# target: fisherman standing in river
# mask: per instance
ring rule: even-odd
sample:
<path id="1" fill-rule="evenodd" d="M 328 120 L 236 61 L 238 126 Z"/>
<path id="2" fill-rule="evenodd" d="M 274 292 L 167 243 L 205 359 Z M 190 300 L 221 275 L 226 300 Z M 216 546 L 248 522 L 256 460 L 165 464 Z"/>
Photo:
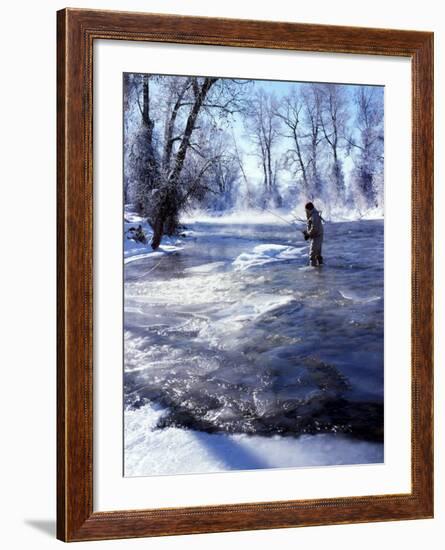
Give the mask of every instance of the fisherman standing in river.
<path id="1" fill-rule="evenodd" d="M 321 214 L 314 206 L 312 202 L 308 202 L 305 207 L 307 222 L 307 229 L 303 232 L 305 240 L 310 240 L 309 258 L 310 262 L 310 266 L 321 266 L 323 263 L 322 251 L 323 233 L 323 227 Z"/>

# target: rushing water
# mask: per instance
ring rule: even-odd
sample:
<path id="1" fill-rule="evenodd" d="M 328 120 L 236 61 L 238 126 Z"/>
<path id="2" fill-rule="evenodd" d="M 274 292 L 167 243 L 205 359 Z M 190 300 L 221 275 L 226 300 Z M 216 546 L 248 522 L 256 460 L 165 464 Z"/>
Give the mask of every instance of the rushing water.
<path id="1" fill-rule="evenodd" d="M 125 265 L 125 355 L 124 388 L 126 416 L 149 405 L 159 411 L 153 430 L 166 430 L 173 427 L 203 433 L 300 437 L 304 434 L 336 433 L 350 440 L 383 443 L 383 220 L 325 224 L 324 264 L 322 268 L 307 267 L 307 246 L 299 233 L 289 225 L 253 224 L 196 223 L 188 225 L 189 236 L 181 240 L 181 250 L 164 255 L 143 258 Z"/>

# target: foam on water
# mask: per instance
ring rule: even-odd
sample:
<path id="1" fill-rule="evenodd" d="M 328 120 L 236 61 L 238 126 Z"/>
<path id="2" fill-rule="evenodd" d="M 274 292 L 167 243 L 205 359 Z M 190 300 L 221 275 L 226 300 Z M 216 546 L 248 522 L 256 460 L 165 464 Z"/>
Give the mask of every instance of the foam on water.
<path id="1" fill-rule="evenodd" d="M 340 295 L 345 299 L 360 303 L 368 303 L 380 300 L 382 298 L 379 296 L 359 296 L 355 293 L 348 291 L 339 290 Z"/>
<path id="2" fill-rule="evenodd" d="M 244 271 L 252 268 L 265 266 L 266 264 L 285 261 L 294 260 L 301 257 L 306 247 L 287 246 L 275 244 L 262 244 L 254 247 L 252 252 L 240 254 L 233 262 L 234 270 Z"/>

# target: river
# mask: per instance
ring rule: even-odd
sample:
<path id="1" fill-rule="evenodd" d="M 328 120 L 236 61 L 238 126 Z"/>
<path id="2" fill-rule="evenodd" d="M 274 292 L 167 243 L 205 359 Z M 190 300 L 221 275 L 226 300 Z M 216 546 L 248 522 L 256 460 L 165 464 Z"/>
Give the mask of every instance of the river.
<path id="1" fill-rule="evenodd" d="M 325 264 L 322 268 L 308 267 L 307 246 L 298 230 L 283 223 L 187 223 L 187 237 L 179 239 L 180 249 L 166 254 L 143 257 L 125 265 L 125 304 L 124 327 L 125 475 L 204 472 L 241 469 L 383 462 L 383 240 L 383 220 L 326 223 L 323 253 Z"/>

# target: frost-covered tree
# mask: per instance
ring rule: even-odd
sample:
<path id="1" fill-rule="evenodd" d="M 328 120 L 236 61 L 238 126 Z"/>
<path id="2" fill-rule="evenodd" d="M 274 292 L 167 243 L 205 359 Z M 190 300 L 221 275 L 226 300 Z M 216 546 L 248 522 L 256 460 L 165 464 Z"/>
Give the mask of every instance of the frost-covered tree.
<path id="1" fill-rule="evenodd" d="M 283 130 L 282 135 L 287 139 L 288 147 L 285 152 L 284 163 L 284 168 L 290 171 L 292 177 L 296 179 L 300 184 L 307 195 L 311 195 L 312 191 L 309 177 L 308 156 L 306 151 L 305 136 L 307 130 L 304 126 L 304 101 L 299 90 L 293 89 L 289 95 L 283 97 L 276 111 L 276 115 L 282 122 Z"/>
<path id="2" fill-rule="evenodd" d="M 278 107 L 278 103 L 275 95 L 265 92 L 263 88 L 258 88 L 254 94 L 245 113 L 245 117 L 244 121 L 249 136 L 254 146 L 254 150 L 263 173 L 263 205 L 281 206 L 281 197 L 279 193 L 277 180 L 281 157 L 278 145 L 280 138 L 281 121 L 277 115 Z"/>
<path id="3" fill-rule="evenodd" d="M 125 73 L 124 78 L 124 122 L 125 126 L 124 151 L 124 193 L 126 202 L 131 200 L 141 215 L 146 213 L 148 197 L 153 189 L 157 187 L 159 178 L 158 163 L 154 131 L 155 127 L 155 119 L 151 110 L 150 97 L 150 83 L 153 79 L 148 75 L 131 74 Z"/>
<path id="4" fill-rule="evenodd" d="M 322 177 L 320 171 L 320 144 L 323 138 L 321 120 L 322 98 L 322 92 L 317 84 L 312 84 L 305 87 L 302 92 L 304 107 L 304 120 L 306 125 L 307 131 L 306 135 L 308 140 L 307 148 L 308 152 L 308 171 L 311 184 L 312 194 L 310 198 L 314 199 L 317 196 L 322 196 Z"/>
<path id="5" fill-rule="evenodd" d="M 383 204 L 383 89 L 378 87 L 307 83 L 269 83 L 212 77 L 174 76 L 127 74 L 124 78 L 124 199 L 149 221 L 153 230 L 152 246 L 157 249 L 164 234 L 172 235 L 178 233 L 180 214 L 190 208 L 203 208 L 213 213 L 236 208 L 286 207 L 292 209 L 296 204 L 308 199 L 324 205 L 326 211 L 352 209 L 360 211 Z"/>
<path id="6" fill-rule="evenodd" d="M 345 144 L 343 138 L 345 134 L 349 115 L 347 96 L 345 86 L 334 84 L 323 84 L 318 86 L 321 100 L 320 117 L 321 126 L 326 143 L 331 156 L 330 167 L 330 178 L 332 182 L 331 198 L 336 197 L 337 201 L 343 201 L 345 197 L 345 183 L 343 169 L 343 164 L 341 154 L 341 149 Z"/>
<path id="7" fill-rule="evenodd" d="M 226 80 L 210 77 L 159 77 L 155 80 L 147 74 L 126 80 L 126 104 L 133 98 L 133 110 L 128 114 L 134 131 L 127 133 L 126 156 L 130 166 L 124 177 L 130 182 L 127 186 L 132 188 L 132 199 L 138 209 L 149 221 L 153 229 L 152 248 L 157 249 L 164 233 L 171 235 L 179 228 L 179 214 L 188 204 L 203 197 L 208 189 L 206 177 L 218 159 L 204 154 L 205 144 L 205 132 L 200 131 L 200 124 L 215 131 L 235 112 L 241 108 L 244 85 L 243 81 Z M 156 89 L 156 97 L 152 100 L 150 93 L 152 82 Z M 137 150 L 132 149 L 132 142 L 137 143 Z M 139 106 L 139 118 L 134 106 Z M 163 119 L 163 131 L 159 130 Z M 151 113 L 156 112 L 156 120 Z"/>
<path id="8" fill-rule="evenodd" d="M 356 107 L 356 123 L 352 134 L 347 139 L 354 161 L 353 180 L 358 195 L 357 202 L 363 201 L 366 208 L 371 208 L 383 205 L 383 170 L 384 148 L 383 107 L 383 90 L 377 87 L 361 86 L 355 90 L 354 100 Z"/>
<path id="9" fill-rule="evenodd" d="M 285 154 L 284 167 L 291 172 L 292 177 L 296 179 L 302 188 L 304 197 L 312 200 L 316 197 L 322 196 L 322 179 L 319 167 L 320 143 L 323 138 L 321 126 L 321 93 L 316 85 L 308 85 L 303 87 L 295 88 L 289 94 L 282 98 L 280 105 L 277 111 L 277 116 L 281 119 L 284 130 L 282 135 L 287 139 L 288 147 Z"/>

